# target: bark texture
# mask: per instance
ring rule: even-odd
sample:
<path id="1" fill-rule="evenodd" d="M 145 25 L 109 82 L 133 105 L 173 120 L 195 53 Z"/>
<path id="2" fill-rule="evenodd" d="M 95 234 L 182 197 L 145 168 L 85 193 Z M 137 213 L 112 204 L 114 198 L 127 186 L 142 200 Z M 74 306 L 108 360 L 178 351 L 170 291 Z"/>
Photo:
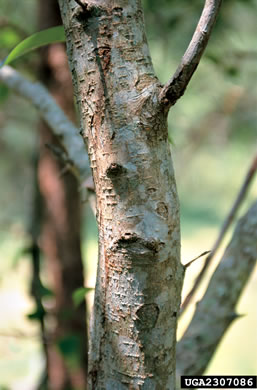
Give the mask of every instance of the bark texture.
<path id="1" fill-rule="evenodd" d="M 241 294 L 256 264 L 257 254 L 257 203 L 256 201 L 243 218 L 239 221 L 230 243 L 225 252 L 220 263 L 215 272 L 204 296 L 198 304 L 193 318 L 188 328 L 182 338 L 177 347 L 177 367 L 179 375 L 202 375 L 206 369 L 218 345 L 229 326 L 239 315 L 236 314 L 235 309 Z"/>
<path id="2" fill-rule="evenodd" d="M 87 141 L 97 196 L 97 215 L 99 231 L 99 262 L 92 327 L 89 376 L 91 389 L 142 389 L 171 390 L 175 388 L 175 353 L 177 314 L 179 310 L 183 271 L 180 260 L 179 206 L 167 134 L 167 112 L 158 99 L 161 87 L 154 73 L 145 36 L 143 14 L 139 0 L 109 0 L 87 1 L 59 0 L 63 20 L 66 32 L 68 53 L 83 130 L 83 135 Z"/>
<path id="3" fill-rule="evenodd" d="M 51 329 L 50 340 L 47 350 L 48 356 L 48 387 L 52 390 L 62 390 L 75 389 L 85 390 L 87 385 L 88 345 L 86 318 L 86 307 L 84 302 L 76 309 L 72 299 L 73 292 L 84 285 L 84 276 L 80 242 L 80 222 L 81 203 L 77 178 L 70 172 L 61 175 L 64 166 L 45 145 L 49 144 L 58 148 L 62 148 L 62 144 L 43 120 L 39 126 L 41 141 L 41 149 L 39 165 L 39 184 L 44 203 L 44 220 L 41 240 L 42 248 L 46 257 L 51 286 L 55 295 L 55 299 L 52 317 L 55 322 L 54 329 Z M 39 77 L 48 87 L 53 96 L 71 120 L 75 120 L 72 83 L 68 67 L 64 44 L 58 44 L 42 50 Z M 56 0 L 39 1 L 40 29 L 47 28 L 61 23 L 59 8 Z M 65 352 L 65 343 L 71 346 L 70 357 Z"/>

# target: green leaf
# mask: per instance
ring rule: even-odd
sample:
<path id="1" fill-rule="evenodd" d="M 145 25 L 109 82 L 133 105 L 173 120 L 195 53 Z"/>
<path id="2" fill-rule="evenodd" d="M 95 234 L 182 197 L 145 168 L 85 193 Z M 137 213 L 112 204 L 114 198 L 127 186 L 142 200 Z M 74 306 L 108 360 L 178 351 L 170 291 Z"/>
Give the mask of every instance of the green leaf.
<path id="1" fill-rule="evenodd" d="M 42 284 L 41 283 L 40 289 L 40 293 L 41 297 L 52 297 L 54 296 L 54 292 Z"/>
<path id="2" fill-rule="evenodd" d="M 172 146 L 176 146 L 175 145 L 174 141 L 172 137 L 168 132 L 168 141 Z"/>
<path id="3" fill-rule="evenodd" d="M 25 256 L 31 255 L 31 247 L 29 246 L 27 247 L 23 247 L 18 249 L 12 261 L 12 267 L 16 267 L 21 259 Z"/>
<path id="4" fill-rule="evenodd" d="M 9 93 L 9 88 L 3 85 L 0 85 L 0 103 L 2 103 L 6 101 L 8 97 Z M 1 387 L 0 389 L 1 390 Z"/>
<path id="5" fill-rule="evenodd" d="M 80 366 L 81 366 L 81 362 L 83 350 L 83 341 L 80 335 L 74 334 L 67 334 L 63 337 L 57 341 L 56 345 L 63 357 L 68 368 L 71 372 L 75 370 Z"/>
<path id="6" fill-rule="evenodd" d="M 72 296 L 73 302 L 75 306 L 76 307 L 77 307 L 81 304 L 84 299 L 86 294 L 93 290 L 94 290 L 94 288 L 80 287 L 73 292 Z"/>
<path id="7" fill-rule="evenodd" d="M 17 58 L 33 50 L 46 45 L 58 42 L 62 42 L 65 41 L 65 37 L 64 30 L 63 26 L 56 26 L 58 27 L 53 27 L 36 33 L 30 36 L 18 44 L 10 53 L 7 57 L 0 65 L 0 67 L 9 64 Z"/>
<path id="8" fill-rule="evenodd" d="M 43 307 L 39 308 L 38 308 L 33 312 L 27 315 L 27 318 L 33 321 L 36 320 L 41 320 L 43 319 L 45 315 L 45 311 L 44 311 Z"/>
<path id="9" fill-rule="evenodd" d="M 19 43 L 20 39 L 19 35 L 11 28 L 7 28 L 5 29 L 1 29 L 0 34 L 0 43 L 1 49 L 4 48 L 10 50 L 11 48 Z"/>
<path id="10" fill-rule="evenodd" d="M 75 357 L 78 353 L 80 349 L 80 340 L 78 336 L 74 334 L 69 334 L 71 335 L 67 335 L 60 339 L 57 344 L 62 355 L 67 358 L 70 358 L 75 355 Z"/>
<path id="11" fill-rule="evenodd" d="M 236 66 L 231 65 L 231 66 L 226 67 L 225 72 L 228 76 L 234 77 L 238 76 L 238 75 L 240 72 L 238 67 Z"/>

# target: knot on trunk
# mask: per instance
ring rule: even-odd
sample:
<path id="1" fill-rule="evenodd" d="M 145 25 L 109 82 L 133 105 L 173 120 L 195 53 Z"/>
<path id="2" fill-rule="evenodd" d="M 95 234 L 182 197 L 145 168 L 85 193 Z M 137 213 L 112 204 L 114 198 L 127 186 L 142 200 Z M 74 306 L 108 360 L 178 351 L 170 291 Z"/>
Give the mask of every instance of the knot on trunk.
<path id="1" fill-rule="evenodd" d="M 164 244 L 153 238 L 144 239 L 138 236 L 137 234 L 125 233 L 124 236 L 120 237 L 112 246 L 110 249 L 113 252 L 117 252 L 128 258 L 132 262 L 136 265 L 141 266 L 146 266 L 157 261 L 158 257 L 158 252 L 163 248 Z"/>
<path id="2" fill-rule="evenodd" d="M 154 328 L 158 319 L 159 315 L 159 310 L 160 312 L 158 305 L 154 303 L 150 304 L 145 304 L 139 308 L 136 312 L 137 319 L 136 322 L 137 329 L 140 331 L 150 331 L 148 330 Z"/>
<path id="3" fill-rule="evenodd" d="M 107 169 L 106 172 L 106 176 L 111 179 L 112 179 L 118 176 L 125 174 L 127 171 L 128 170 L 121 165 L 116 163 L 111 163 Z"/>
<path id="4" fill-rule="evenodd" d="M 75 0 L 76 2 L 80 7 L 76 9 L 74 13 L 73 12 L 73 17 L 74 17 L 80 22 L 84 22 L 91 17 L 98 17 L 102 15 L 103 13 L 106 14 L 106 12 L 101 6 L 93 4 L 89 4 L 86 0 Z"/>

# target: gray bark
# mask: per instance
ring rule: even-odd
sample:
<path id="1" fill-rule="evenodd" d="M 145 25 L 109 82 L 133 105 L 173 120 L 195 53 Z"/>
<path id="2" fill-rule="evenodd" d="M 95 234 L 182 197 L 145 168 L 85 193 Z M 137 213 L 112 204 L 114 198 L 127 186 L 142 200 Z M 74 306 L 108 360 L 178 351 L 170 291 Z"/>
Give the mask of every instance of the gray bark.
<path id="1" fill-rule="evenodd" d="M 7 65 L 0 69 L 0 81 L 13 91 L 32 103 L 39 112 L 41 116 L 59 139 L 67 155 L 65 156 L 69 163 L 69 167 L 79 181 L 85 180 L 90 174 L 90 172 L 87 153 L 85 153 L 86 149 L 82 139 L 79 136 L 79 130 L 67 117 L 55 100 L 41 83 L 34 83 L 27 79 L 11 67 Z"/>
<path id="2" fill-rule="evenodd" d="M 218 345 L 226 331 L 233 321 L 240 316 L 235 313 L 235 307 L 246 284 L 256 264 L 257 252 L 257 203 L 256 201 L 243 218 L 239 220 L 231 241 L 224 254 L 219 265 L 214 273 L 204 296 L 198 304 L 193 318 L 188 328 L 182 338 L 177 347 L 177 370 L 180 375 L 202 375 L 206 369 Z"/>
<path id="3" fill-rule="evenodd" d="M 167 111 L 159 100 L 161 87 L 154 73 L 145 36 L 143 14 L 139 1 L 115 0 L 76 2 L 72 0 L 59 0 L 63 20 L 67 37 L 67 48 L 79 110 L 82 121 L 83 135 L 87 141 L 97 196 L 97 216 L 99 232 L 99 261 L 92 326 L 90 361 L 90 389 L 148 389 L 171 390 L 175 388 L 175 354 L 177 315 L 179 309 L 183 272 L 180 262 L 180 244 L 179 207 L 174 175 L 167 135 Z"/>

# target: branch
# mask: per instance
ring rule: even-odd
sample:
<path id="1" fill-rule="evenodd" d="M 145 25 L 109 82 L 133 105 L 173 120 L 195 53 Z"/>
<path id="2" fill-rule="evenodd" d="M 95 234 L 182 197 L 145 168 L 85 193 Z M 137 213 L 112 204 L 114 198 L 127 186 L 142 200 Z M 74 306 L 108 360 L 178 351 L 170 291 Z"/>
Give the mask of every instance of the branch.
<path id="1" fill-rule="evenodd" d="M 185 333 L 177 347 L 177 366 L 179 375 L 202 375 L 206 369 L 218 345 L 230 324 L 241 315 L 235 314 L 235 307 L 256 263 L 257 255 L 257 203 L 256 201 L 246 214 L 239 220 L 231 241 L 224 254 L 221 261 L 212 277 L 207 290 L 203 298 L 198 304 L 193 318 Z"/>
<path id="2" fill-rule="evenodd" d="M 196 279 L 192 288 L 182 303 L 180 311 L 180 316 L 185 311 L 192 299 L 201 282 L 215 255 L 229 227 L 234 219 L 236 214 L 246 195 L 249 187 L 256 172 L 257 168 L 257 153 L 253 159 L 242 186 L 234 203 L 223 225 L 219 235 L 209 255 L 206 257 L 205 262 L 201 270 Z"/>
<path id="3" fill-rule="evenodd" d="M 197 260 L 210 253 L 212 252 L 210 251 L 205 251 L 198 256 L 189 261 L 188 263 L 184 264 L 184 268 L 186 269 L 190 266 Z"/>
<path id="4" fill-rule="evenodd" d="M 80 181 L 86 178 L 91 174 L 85 145 L 82 138 L 79 134 L 79 131 L 67 117 L 50 94 L 48 92 L 46 88 L 39 83 L 34 83 L 26 79 L 18 72 L 9 66 L 5 66 L 0 69 L 0 79 L 6 86 L 32 103 L 37 109 L 42 117 L 51 128 L 56 136 L 58 136 L 67 154 L 72 167 L 72 171 Z"/>
<path id="5" fill-rule="evenodd" d="M 174 105 L 179 98 L 183 95 L 189 82 L 199 63 L 203 53 L 206 47 L 218 14 L 222 1 L 223 0 L 206 0 L 204 8 L 192 39 L 174 75 L 163 88 L 160 94 L 160 100 L 165 104 L 169 106 Z"/>

